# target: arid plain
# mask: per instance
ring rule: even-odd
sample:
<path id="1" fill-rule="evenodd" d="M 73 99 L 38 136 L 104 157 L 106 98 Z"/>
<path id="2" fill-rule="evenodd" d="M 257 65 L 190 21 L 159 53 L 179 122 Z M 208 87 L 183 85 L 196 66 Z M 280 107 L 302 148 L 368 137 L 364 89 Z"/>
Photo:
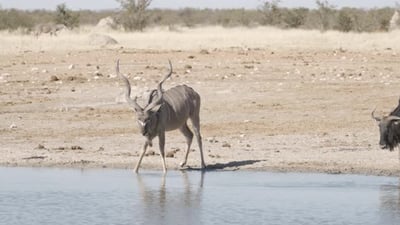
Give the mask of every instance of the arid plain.
<path id="1" fill-rule="evenodd" d="M 145 101 L 149 90 L 155 88 L 156 84 L 168 70 L 168 58 L 173 62 L 174 74 L 163 86 L 167 89 L 177 84 L 189 84 L 202 96 L 201 125 L 206 163 L 209 169 L 318 172 L 371 174 L 376 175 L 400 175 L 399 153 L 378 149 L 379 131 L 370 114 L 376 106 L 378 115 L 384 115 L 397 106 L 400 95 L 400 59 L 399 32 L 366 34 L 293 30 L 281 30 L 269 28 L 235 28 L 205 27 L 173 31 L 163 28 L 151 29 L 141 33 L 106 32 L 120 43 L 113 45 L 102 46 L 91 43 L 89 36 L 92 31 L 88 28 L 73 32 L 65 32 L 55 36 L 41 35 L 38 39 L 33 36 L 1 33 L 0 41 L 0 166 L 25 166 L 134 168 L 145 139 L 138 132 L 133 111 L 123 101 L 123 84 L 115 75 L 115 61 L 121 59 L 121 71 L 131 79 L 133 95 L 138 95 L 141 102 Z M 184 156 L 185 138 L 177 131 L 168 132 L 166 139 L 167 169 L 177 169 Z M 142 162 L 142 169 L 162 170 L 157 141 Z M 188 162 L 189 166 L 197 169 L 200 165 L 198 147 L 194 140 Z"/>

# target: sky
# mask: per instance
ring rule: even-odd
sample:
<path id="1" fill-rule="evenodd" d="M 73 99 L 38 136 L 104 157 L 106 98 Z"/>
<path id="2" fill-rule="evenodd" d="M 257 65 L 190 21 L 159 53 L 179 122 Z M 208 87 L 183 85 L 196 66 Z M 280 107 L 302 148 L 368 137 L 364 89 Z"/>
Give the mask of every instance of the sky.
<path id="1" fill-rule="evenodd" d="M 4 9 L 13 8 L 30 10 L 39 9 L 43 9 L 54 10 L 58 4 L 66 3 L 67 7 L 74 10 L 88 9 L 93 10 L 115 9 L 119 8 L 119 3 L 115 0 L 0 0 L 0 6 Z M 217 8 L 221 9 L 232 8 L 236 8 L 255 9 L 261 5 L 265 0 L 153 0 L 150 8 L 161 8 L 176 9 L 188 7 L 193 8 Z M 370 8 L 381 7 L 396 7 L 396 2 L 400 2 L 400 0 L 328 0 L 329 3 L 339 8 L 344 7 Z M 281 0 L 279 5 L 283 7 L 301 7 L 314 8 L 316 7 L 315 0 Z"/>

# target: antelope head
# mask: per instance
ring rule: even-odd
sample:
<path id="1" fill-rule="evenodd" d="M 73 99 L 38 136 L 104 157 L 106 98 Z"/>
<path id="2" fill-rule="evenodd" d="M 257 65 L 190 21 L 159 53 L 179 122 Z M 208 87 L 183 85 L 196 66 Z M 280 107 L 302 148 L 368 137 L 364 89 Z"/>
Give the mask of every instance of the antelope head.
<path id="1" fill-rule="evenodd" d="M 371 116 L 378 124 L 379 129 L 380 133 L 380 139 L 379 144 L 381 148 L 381 149 L 385 149 L 389 148 L 392 151 L 397 142 L 397 136 L 396 134 L 398 133 L 400 117 L 389 115 L 391 116 L 378 117 L 374 115 L 375 109 L 371 112 Z"/>
<path id="2" fill-rule="evenodd" d="M 137 102 L 137 95 L 133 100 L 130 96 L 131 89 L 129 81 L 126 77 L 119 72 L 119 61 L 118 59 L 116 69 L 117 75 L 124 79 L 127 89 L 125 96 L 128 103 L 134 110 L 136 114 L 138 126 L 142 135 L 145 136 L 150 140 L 156 136 L 158 131 L 159 121 L 160 120 L 159 113 L 161 107 L 163 103 L 163 95 L 162 84 L 171 76 L 172 72 L 172 65 L 169 60 L 170 69 L 169 73 L 165 75 L 163 79 L 158 83 L 157 89 L 152 91 L 150 95 L 150 98 L 148 103 L 145 107 L 141 107 Z"/>

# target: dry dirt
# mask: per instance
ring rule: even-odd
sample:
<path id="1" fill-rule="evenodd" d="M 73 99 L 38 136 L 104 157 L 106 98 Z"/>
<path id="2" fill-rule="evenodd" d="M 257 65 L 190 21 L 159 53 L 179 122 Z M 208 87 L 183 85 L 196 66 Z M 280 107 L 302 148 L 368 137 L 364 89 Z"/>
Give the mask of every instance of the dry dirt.
<path id="1" fill-rule="evenodd" d="M 222 169 L 226 170 L 247 169 L 251 170 L 373 174 L 378 175 L 400 175 L 399 153 L 381 150 L 378 146 L 379 132 L 370 115 L 373 108 L 378 107 L 377 113 L 383 115 L 395 107 L 399 97 L 398 89 L 400 79 L 399 50 L 390 48 L 347 49 L 339 48 L 293 48 L 243 47 L 237 47 L 172 50 L 141 49 L 121 47 L 111 48 L 32 51 L 18 50 L 0 56 L 0 165 L 11 166 L 90 167 L 133 168 L 145 139 L 138 132 L 133 111 L 122 101 L 123 85 L 115 75 L 115 59 L 121 59 L 121 71 L 130 77 L 133 88 L 133 95 L 139 95 L 146 99 L 146 91 L 155 87 L 156 83 L 168 70 L 168 58 L 172 61 L 174 69 L 173 78 L 165 82 L 165 88 L 184 83 L 193 87 L 202 96 L 201 122 L 206 164 L 210 170 Z M 166 160 L 168 169 L 178 169 L 184 155 L 185 139 L 177 130 L 167 133 L 166 151 L 170 154 Z M 142 169 L 162 169 L 156 141 L 154 147 L 150 148 L 142 163 Z M 200 166 L 198 147 L 194 140 L 188 163 L 193 169 Z"/>

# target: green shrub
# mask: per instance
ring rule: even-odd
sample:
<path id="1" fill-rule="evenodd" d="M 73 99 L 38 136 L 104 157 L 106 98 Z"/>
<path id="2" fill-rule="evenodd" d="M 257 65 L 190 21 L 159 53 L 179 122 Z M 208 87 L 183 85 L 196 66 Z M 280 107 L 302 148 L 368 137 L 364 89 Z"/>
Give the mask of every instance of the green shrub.
<path id="1" fill-rule="evenodd" d="M 135 30 L 142 31 L 147 26 L 148 22 L 148 15 L 146 11 L 151 2 L 151 0 L 116 0 L 120 3 L 122 10 L 117 20 L 120 24 L 121 23 L 125 30 L 131 31 Z"/>
<path id="2" fill-rule="evenodd" d="M 284 14 L 283 19 L 287 27 L 292 28 L 297 28 L 305 24 L 307 16 L 309 12 L 309 10 L 305 8 L 294 8 L 296 9 L 286 10 L 287 12 Z"/>
<path id="3" fill-rule="evenodd" d="M 337 22 L 338 26 L 337 29 L 344 32 L 348 32 L 352 30 L 353 30 L 353 21 L 351 17 L 348 13 L 344 11 L 340 11 L 338 16 L 337 18 Z"/>
<path id="4" fill-rule="evenodd" d="M 282 23 L 282 17 L 281 10 L 279 6 L 280 0 L 272 0 L 270 1 L 265 1 L 262 6 L 261 5 L 260 11 L 262 15 L 262 25 L 270 25 L 274 26 L 279 25 Z"/>
<path id="5" fill-rule="evenodd" d="M 74 12 L 73 12 L 67 8 L 65 4 L 59 4 L 61 5 L 57 5 L 56 10 L 55 18 L 54 20 L 56 24 L 62 24 L 71 29 L 79 26 L 79 14 Z"/>
<path id="6" fill-rule="evenodd" d="M 34 24 L 32 20 L 29 15 L 28 15 L 23 11 L 18 10 L 14 9 L 9 9 L 11 10 L 0 10 L 0 30 L 15 30 L 21 27 L 22 28 L 29 28 L 33 27 Z"/>

